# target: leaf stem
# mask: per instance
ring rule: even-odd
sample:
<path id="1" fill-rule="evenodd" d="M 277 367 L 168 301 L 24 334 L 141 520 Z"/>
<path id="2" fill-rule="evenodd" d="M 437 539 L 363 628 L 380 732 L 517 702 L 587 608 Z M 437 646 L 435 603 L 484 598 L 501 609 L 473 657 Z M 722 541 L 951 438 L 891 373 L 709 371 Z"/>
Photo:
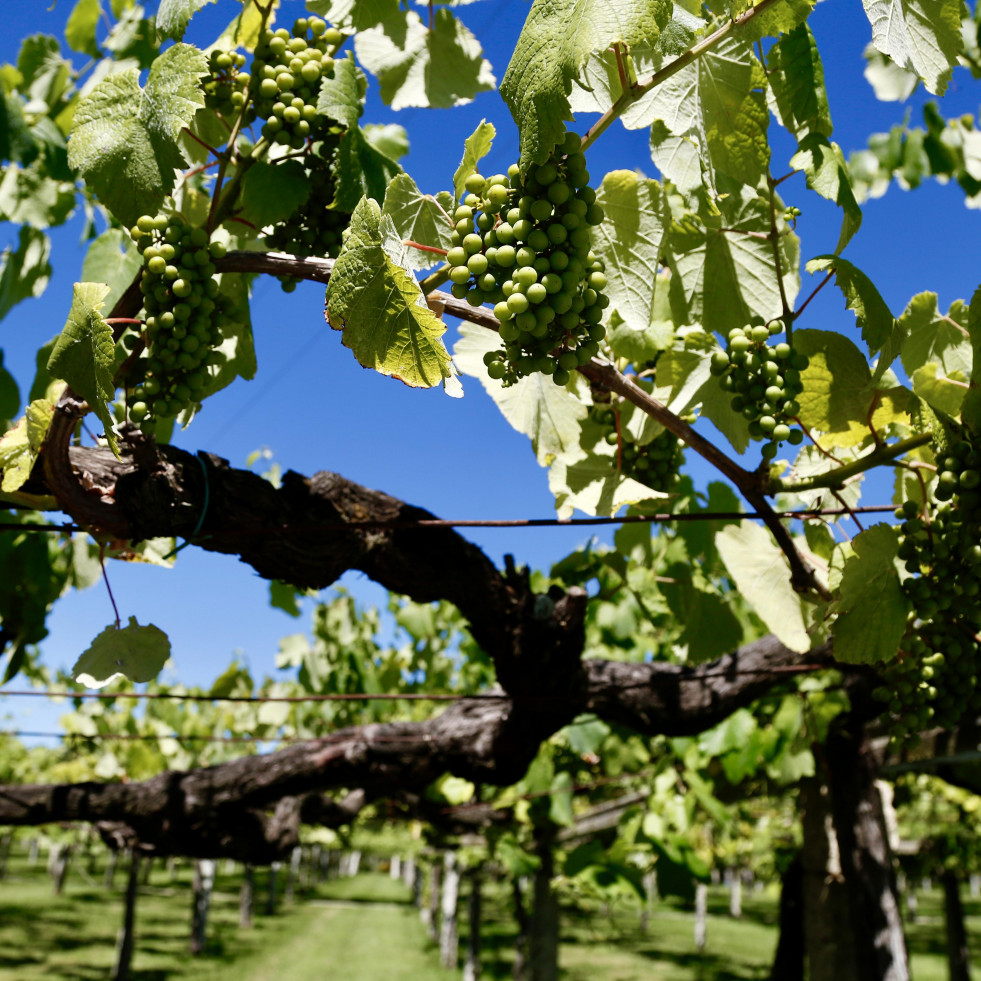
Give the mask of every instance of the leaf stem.
<path id="1" fill-rule="evenodd" d="M 783 492 L 794 492 L 819 488 L 840 489 L 848 479 L 877 466 L 893 462 L 896 458 L 931 441 L 932 437 L 931 433 L 922 433 L 892 444 L 882 445 L 865 456 L 804 481 L 778 480 L 771 481 L 770 493 Z"/>
<path id="2" fill-rule="evenodd" d="M 449 279 L 449 266 L 443 266 L 419 282 L 420 288 L 424 294 L 428 295 L 444 283 Z"/>
<path id="3" fill-rule="evenodd" d="M 824 279 L 812 292 L 798 310 L 794 314 L 795 319 L 799 318 L 810 303 L 820 291 L 834 276 L 834 271 L 828 272 Z"/>
<path id="4" fill-rule="evenodd" d="M 110 600 L 114 612 L 115 620 L 115 628 L 120 630 L 121 620 L 117 605 L 110 584 L 105 564 L 104 557 L 105 545 L 100 543 L 99 552 L 99 559 L 102 575 Z"/>
<path id="5" fill-rule="evenodd" d="M 445 257 L 447 254 L 447 250 L 440 248 L 426 245 L 410 240 L 403 240 L 402 244 L 419 250 L 429 252 L 440 255 Z"/>
<path id="6" fill-rule="evenodd" d="M 788 301 L 783 280 L 783 271 L 780 250 L 780 238 L 777 226 L 776 209 L 776 195 L 774 182 L 768 168 L 767 177 L 770 225 L 769 237 L 773 254 L 775 274 L 782 306 L 782 315 L 785 327 L 786 339 L 788 344 L 792 343 L 792 331 L 795 314 Z"/>

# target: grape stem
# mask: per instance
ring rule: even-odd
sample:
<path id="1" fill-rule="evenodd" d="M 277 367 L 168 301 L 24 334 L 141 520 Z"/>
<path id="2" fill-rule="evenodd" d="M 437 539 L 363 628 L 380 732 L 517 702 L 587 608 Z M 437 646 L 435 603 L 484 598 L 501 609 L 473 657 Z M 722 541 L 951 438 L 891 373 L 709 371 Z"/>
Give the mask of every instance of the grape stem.
<path id="1" fill-rule="evenodd" d="M 841 489 L 848 479 L 882 464 L 890 464 L 899 457 L 914 449 L 927 444 L 933 439 L 931 433 L 922 433 L 894 443 L 880 446 L 865 456 L 804 481 L 785 480 L 775 479 L 770 482 L 770 493 L 785 492 L 790 493 L 818 488 Z"/>
<path id="2" fill-rule="evenodd" d="M 426 245 L 410 240 L 403 240 L 402 244 L 416 249 L 440 255 L 445 257 L 447 254 L 447 250 L 440 248 Z"/>

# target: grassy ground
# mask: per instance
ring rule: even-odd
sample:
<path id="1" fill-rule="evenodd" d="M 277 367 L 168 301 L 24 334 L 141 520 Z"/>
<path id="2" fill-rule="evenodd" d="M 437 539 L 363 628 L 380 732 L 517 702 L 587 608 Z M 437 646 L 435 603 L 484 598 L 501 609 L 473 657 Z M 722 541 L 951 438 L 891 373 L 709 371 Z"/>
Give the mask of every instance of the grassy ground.
<path id="1" fill-rule="evenodd" d="M 187 949 L 190 914 L 189 866 L 181 867 L 174 882 L 159 864 L 139 896 L 133 981 L 368 981 L 448 981 L 459 973 L 442 969 L 403 884 L 378 873 L 327 882 L 307 892 L 300 901 L 265 916 L 266 872 L 258 872 L 255 925 L 250 931 L 238 928 L 239 874 L 226 875 L 222 864 L 212 901 L 208 947 L 203 957 L 192 958 Z M 699 956 L 694 950 L 692 913 L 668 902 L 657 906 L 646 933 L 641 931 L 637 903 L 622 900 L 610 906 L 564 903 L 560 957 L 563 981 L 756 981 L 766 978 L 776 942 L 776 896 L 754 892 L 746 896 L 743 917 L 736 922 L 727 915 L 727 896 L 721 889 L 710 892 L 707 951 Z M 0 981 L 104 981 L 109 975 L 122 908 L 121 893 L 104 890 L 99 869 L 89 882 L 77 871 L 70 873 L 63 896 L 56 898 L 42 868 L 30 869 L 18 858 L 0 885 Z M 946 981 L 941 896 L 937 891 L 920 896 L 920 920 L 907 930 L 916 981 Z M 484 977 L 498 979 L 511 978 L 515 929 L 503 893 L 490 886 L 485 894 Z M 975 963 L 981 962 L 981 902 L 965 900 Z"/>

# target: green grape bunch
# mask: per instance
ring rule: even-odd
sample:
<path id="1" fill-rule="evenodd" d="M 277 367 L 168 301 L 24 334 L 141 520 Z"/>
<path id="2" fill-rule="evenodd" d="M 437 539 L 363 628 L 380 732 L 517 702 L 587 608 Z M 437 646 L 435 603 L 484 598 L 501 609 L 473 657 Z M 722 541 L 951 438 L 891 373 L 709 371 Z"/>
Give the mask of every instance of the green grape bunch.
<path id="1" fill-rule="evenodd" d="M 485 356 L 489 376 L 509 385 L 537 371 L 551 376 L 558 385 L 568 384 L 572 371 L 591 360 L 606 334 L 601 322 L 609 300 L 603 292 L 607 282 L 602 263 L 591 250 L 591 229 L 605 217 L 590 183 L 579 136 L 569 132 L 547 161 L 522 176 L 516 163 L 504 174 L 486 177 L 474 172 L 466 181 L 467 193 L 453 216 L 455 226 L 447 259 L 453 295 L 477 306 L 493 302 L 503 347 Z"/>
<path id="2" fill-rule="evenodd" d="M 296 19 L 292 32 L 284 28 L 266 29 L 262 34 L 255 49 L 251 76 L 252 96 L 256 117 L 265 120 L 260 135 L 272 142 L 298 151 L 306 147 L 309 140 L 318 138 L 323 127 L 331 123 L 318 113 L 317 104 L 323 78 L 333 77 L 334 69 L 333 55 L 344 40 L 344 35 L 318 17 Z"/>
<path id="3" fill-rule="evenodd" d="M 200 400 L 210 381 L 208 368 L 220 363 L 223 357 L 216 349 L 223 341 L 221 325 L 230 312 L 227 301 L 221 296 L 214 261 L 226 253 L 221 242 L 211 242 L 207 230 L 191 227 L 180 215 L 154 216 L 143 215 L 131 230 L 131 234 L 144 259 L 140 287 L 144 298 L 146 353 L 139 366 L 144 379 L 130 392 L 129 415 L 134 423 L 175 416 Z"/>
<path id="4" fill-rule="evenodd" d="M 277 224 L 266 236 L 266 243 L 269 248 L 296 255 L 336 258 L 340 251 L 343 233 L 350 223 L 351 213 L 335 208 L 335 183 L 333 173 L 333 155 L 339 140 L 339 135 L 331 131 L 303 158 L 311 190 L 306 202 L 287 219 Z M 287 292 L 294 290 L 298 280 L 283 276 L 280 281 Z"/>
<path id="5" fill-rule="evenodd" d="M 883 687 L 876 692 L 895 717 L 894 734 L 899 738 L 909 738 L 928 724 L 953 726 L 968 712 L 981 712 L 981 688 L 978 684 L 981 656 L 978 636 L 981 626 L 981 452 L 967 438 L 953 441 L 938 458 L 938 477 L 934 492 L 938 505 L 928 509 L 909 499 L 896 512 L 901 534 L 898 555 L 911 575 L 903 585 L 914 611 L 913 631 L 904 645 L 904 655 L 885 669 Z"/>
<path id="6" fill-rule="evenodd" d="M 631 433 L 618 424 L 617 408 L 605 402 L 592 405 L 589 411 L 591 419 L 606 430 L 603 437 L 608 445 L 618 446 L 618 467 L 622 473 L 659 492 L 669 492 L 677 482 L 680 468 L 684 462 L 683 443 L 672 433 L 665 430 L 649 442 L 642 444 L 634 441 Z"/>
<path id="7" fill-rule="evenodd" d="M 803 431 L 790 425 L 801 409 L 797 399 L 802 391 L 801 374 L 808 366 L 808 357 L 797 352 L 785 341 L 775 341 L 783 331 L 781 321 L 772 321 L 769 326 L 759 323 L 729 331 L 727 350 L 718 350 L 712 355 L 710 371 L 719 378 L 724 391 L 731 393 L 731 407 L 749 422 L 749 435 L 755 440 L 767 440 L 762 449 L 763 459 L 769 460 L 775 457 L 782 442 L 798 445 L 803 441 Z"/>
<path id="8" fill-rule="evenodd" d="M 212 50 L 209 59 L 209 77 L 204 81 L 205 103 L 206 107 L 229 119 L 234 118 L 244 106 L 251 77 L 247 72 L 240 70 L 245 67 L 246 57 L 238 51 Z M 243 123 L 247 124 L 255 118 L 254 110 L 250 109 Z"/>

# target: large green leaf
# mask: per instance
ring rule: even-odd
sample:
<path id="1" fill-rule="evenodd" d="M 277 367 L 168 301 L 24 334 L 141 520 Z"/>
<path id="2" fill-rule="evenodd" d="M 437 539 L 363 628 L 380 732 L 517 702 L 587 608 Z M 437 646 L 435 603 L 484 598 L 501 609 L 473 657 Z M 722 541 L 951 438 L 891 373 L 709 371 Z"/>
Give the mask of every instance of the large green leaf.
<path id="1" fill-rule="evenodd" d="M 805 23 L 780 37 L 767 54 L 768 82 L 768 101 L 780 122 L 799 140 L 812 133 L 817 133 L 830 138 L 832 125 L 824 81 L 823 67 L 815 38 Z"/>
<path id="2" fill-rule="evenodd" d="M 123 69 L 107 76 L 78 104 L 68 145 L 69 161 L 109 209 L 124 225 L 132 225 L 142 213 L 156 213 L 165 195 L 175 186 L 175 171 L 186 163 L 177 140 L 182 127 L 188 125 L 205 100 L 198 80 L 209 72 L 204 53 L 188 45 L 175 44 L 154 60 L 144 89 L 140 89 L 138 68 Z"/>
<path id="3" fill-rule="evenodd" d="M 951 416 L 958 416 L 972 375 L 974 350 L 968 333 L 969 311 L 963 301 L 956 301 L 945 315 L 937 307 L 937 295 L 927 292 L 913 297 L 897 321 L 905 337 L 901 355 L 903 367 L 912 380 L 914 392 L 927 400 L 932 406 Z"/>
<path id="4" fill-rule="evenodd" d="M 643 332 L 652 326 L 656 318 L 654 300 L 665 227 L 660 185 L 655 181 L 643 178 L 633 171 L 617 170 L 606 175 L 597 196 L 605 214 L 603 222 L 593 230 L 593 249 L 605 262 L 607 281 L 606 292 L 614 309 L 628 329 Z"/>
<path id="5" fill-rule="evenodd" d="M 40 296 L 47 286 L 52 270 L 49 262 L 50 242 L 45 233 L 30 227 L 22 227 L 19 232 L 17 250 L 5 249 L 0 256 L 0 321 L 18 303 L 31 296 Z"/>
<path id="6" fill-rule="evenodd" d="M 808 187 L 815 191 L 823 197 L 836 203 L 843 211 L 842 226 L 835 252 L 842 251 L 861 225 L 862 214 L 852 188 L 850 175 L 840 147 L 829 140 L 820 132 L 812 132 L 801 140 L 797 153 L 791 159 L 791 165 L 805 174 Z"/>
<path id="7" fill-rule="evenodd" d="M 742 598 L 746 600 L 772 632 L 791 650 L 805 652 L 812 646 L 807 632 L 800 596 L 794 591 L 790 581 L 790 571 L 786 557 L 777 546 L 766 529 L 759 525 L 747 521 L 737 525 L 726 526 L 716 537 L 716 544 L 723 561 Z"/>
<path id="8" fill-rule="evenodd" d="M 73 289 L 73 302 L 67 321 L 55 345 L 48 362 L 48 370 L 55 376 L 64 380 L 87 401 L 105 427 L 106 438 L 115 453 L 116 447 L 111 418 L 107 404 L 114 398 L 115 388 L 113 381 L 114 346 L 111 328 L 100 314 L 110 287 L 101 283 L 75 283 Z"/>
<path id="9" fill-rule="evenodd" d="M 687 647 L 686 663 L 699 663 L 710 660 L 736 648 L 743 639 L 742 627 L 726 602 L 711 585 L 699 579 L 675 579 L 674 583 L 662 583 L 659 588 L 666 598 L 672 615 L 682 627 L 679 642 Z"/>
<path id="10" fill-rule="evenodd" d="M 96 38 L 96 32 L 102 11 L 100 0 L 77 0 L 65 26 L 65 39 L 70 47 L 74 50 L 98 59 L 101 55 Z"/>
<path id="11" fill-rule="evenodd" d="M 260 229 L 286 220 L 305 204 L 311 193 L 310 180 L 302 165 L 297 160 L 282 160 L 274 164 L 259 160 L 251 164 L 242 182 L 240 211 L 237 216 Z"/>
<path id="12" fill-rule="evenodd" d="M 726 336 L 734 327 L 744 327 L 756 315 L 768 321 L 782 314 L 782 302 L 771 244 L 765 238 L 770 232 L 769 203 L 753 189 L 722 184 L 727 193 L 720 202 L 721 214 L 707 211 L 701 216 L 688 215 L 680 234 L 673 225 L 669 239 L 669 263 L 678 280 L 677 288 L 686 307 L 679 322 L 701 323 L 705 329 Z M 798 259 L 799 240 L 793 232 L 786 229 L 779 239 L 784 290 L 788 301 L 792 306 L 799 286 Z"/>
<path id="13" fill-rule="evenodd" d="M 416 107 L 448 108 L 470 102 L 477 93 L 494 89 L 496 80 L 476 38 L 446 7 L 436 9 L 432 28 L 427 28 L 415 11 L 399 12 L 373 28 L 359 32 L 355 37 L 355 51 L 362 66 L 379 78 L 381 99 L 393 109 Z"/>
<path id="14" fill-rule="evenodd" d="M 31 403 L 27 408 L 24 416 L 15 427 L 0 436 L 0 469 L 2 475 L 1 492 L 11 493 L 19 489 L 29 478 L 53 417 L 53 405 L 44 398 Z"/>
<path id="15" fill-rule="evenodd" d="M 914 72 L 922 78 L 928 90 L 936 94 L 943 94 L 961 48 L 961 20 L 962 0 L 863 0 L 863 5 L 872 25 L 872 42 L 879 51 L 888 56 L 901 68 Z"/>
<path id="16" fill-rule="evenodd" d="M 135 617 L 130 617 L 127 627 L 108 626 L 95 638 L 90 646 L 76 661 L 71 672 L 74 680 L 90 688 L 100 688 L 121 677 L 137 683 L 151 681 L 159 674 L 170 654 L 170 642 L 165 633 L 152 624 L 144 626 L 139 625 Z"/>
<path id="17" fill-rule="evenodd" d="M 501 86 L 501 94 L 518 126 L 520 135 L 520 161 L 523 171 L 533 162 L 542 163 L 553 148 L 563 140 L 566 121 L 572 118 L 569 100 L 571 86 L 593 52 L 604 50 L 615 42 L 652 48 L 657 46 L 662 29 L 672 16 L 672 3 L 667 0 L 535 0 L 519 38 Z"/>
<path id="18" fill-rule="evenodd" d="M 897 323 L 877 289 L 864 273 L 848 261 L 836 255 L 822 255 L 810 260 L 805 267 L 809 273 L 830 270 L 834 272 L 835 282 L 845 297 L 847 309 L 854 310 L 857 324 L 872 356 L 886 348 L 896 333 Z M 897 356 L 899 348 L 896 344 L 891 357 Z"/>
<path id="19" fill-rule="evenodd" d="M 766 133 L 769 115 L 764 94 L 765 76 L 749 42 L 731 36 L 656 87 L 650 107 L 672 138 L 688 142 L 697 148 L 710 185 L 715 185 L 714 172 L 719 171 L 741 181 L 755 186 L 766 171 L 769 155 Z M 666 165 L 668 158 L 662 151 L 658 166 Z M 674 180 L 673 172 L 664 171 L 664 176 Z"/>
<path id="20" fill-rule="evenodd" d="M 399 0 L 308 0 L 307 7 L 340 28 L 352 28 L 357 31 L 363 31 L 374 27 L 396 14 L 399 8 Z"/>
<path id="21" fill-rule="evenodd" d="M 839 588 L 838 615 L 834 628 L 834 655 L 837 660 L 849 663 L 869 663 L 884 662 L 895 656 L 905 629 L 910 610 L 909 602 L 901 586 L 896 564 L 898 539 L 895 527 L 880 523 L 860 533 L 851 543 L 851 556 L 844 562 Z"/>
<path id="22" fill-rule="evenodd" d="M 464 323 L 459 328 L 461 338 L 454 347 L 454 361 L 461 373 L 477 377 L 511 425 L 530 439 L 539 463 L 548 466 L 560 455 L 578 452 L 582 423 L 588 413 L 586 405 L 565 387 L 555 385 L 549 377 L 536 373 L 524 377 L 511 387 L 504 387 L 501 382 L 490 378 L 483 360 L 484 353 L 500 349 L 501 341 L 496 332 Z"/>
<path id="23" fill-rule="evenodd" d="M 348 129 L 356 126 L 363 111 L 362 100 L 366 83 L 363 74 L 358 69 L 350 52 L 346 59 L 335 59 L 333 76 L 323 80 L 318 99 L 318 112 L 341 123 Z"/>
<path id="24" fill-rule="evenodd" d="M 383 213 L 389 215 L 402 239 L 446 251 L 452 247 L 452 237 L 453 229 L 444 210 L 431 195 L 423 195 L 409 174 L 399 174 L 389 185 L 385 195 Z M 438 262 L 445 261 L 444 256 L 428 251 L 407 247 L 406 258 L 411 270 L 426 270 Z"/>
<path id="25" fill-rule="evenodd" d="M 327 316 L 332 327 L 343 330 L 343 343 L 350 348 L 361 365 L 398 378 L 409 386 L 430 387 L 452 378 L 450 358 L 441 339 L 446 327 L 428 307 L 418 284 L 405 266 L 405 249 L 390 216 L 382 214 L 376 201 L 364 197 L 352 215 L 349 238 L 334 265 L 327 291 Z"/>
<path id="26" fill-rule="evenodd" d="M 797 397 L 800 404 L 799 417 L 804 425 L 825 434 L 818 441 L 825 448 L 855 446 L 870 436 L 870 426 L 880 431 L 892 422 L 908 421 L 908 393 L 904 388 L 882 391 L 876 389 L 866 359 L 855 345 L 843 335 L 831 331 L 801 330 L 794 332 L 794 347 L 809 358 L 810 363 L 801 376 L 804 391 Z"/>
<path id="27" fill-rule="evenodd" d="M 0 213 L 6 220 L 19 224 L 26 224 L 38 229 L 42 229 L 63 224 L 70 215 L 75 205 L 76 189 L 73 183 L 51 179 L 46 173 L 47 169 L 40 160 L 23 169 L 14 162 L 7 167 L 0 185 Z"/>
<path id="28" fill-rule="evenodd" d="M 377 149 L 365 136 L 360 127 L 354 126 L 345 133 L 340 142 L 334 158 L 335 186 L 335 208 L 345 212 L 352 212 L 362 198 L 367 197 L 379 201 L 383 200 L 388 186 L 392 179 L 403 171 L 398 163 Z"/>
<path id="29" fill-rule="evenodd" d="M 216 2 L 216 0 L 160 0 L 155 20 L 156 26 L 160 36 L 178 41 L 182 40 L 188 24 L 194 14 L 208 4 Z"/>
<path id="30" fill-rule="evenodd" d="M 581 451 L 573 455 L 565 455 L 556 459 L 549 470 L 549 487 L 554 496 L 559 517 L 569 518 L 576 509 L 590 515 L 612 516 L 623 507 L 648 501 L 667 498 L 667 494 L 653 490 L 640 482 L 624 475 L 617 467 L 616 447 L 600 442 L 589 451 Z"/>

